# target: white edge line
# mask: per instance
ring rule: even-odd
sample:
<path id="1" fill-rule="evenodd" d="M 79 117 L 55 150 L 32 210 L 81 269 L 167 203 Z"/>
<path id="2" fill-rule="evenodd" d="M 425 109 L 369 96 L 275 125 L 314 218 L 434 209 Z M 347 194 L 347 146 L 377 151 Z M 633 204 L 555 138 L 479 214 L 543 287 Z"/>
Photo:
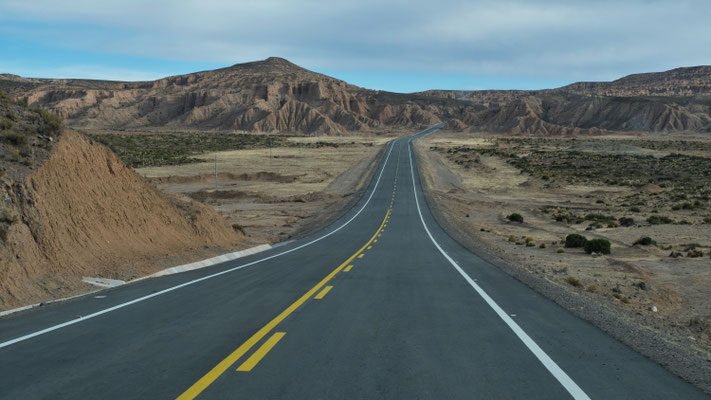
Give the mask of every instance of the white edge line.
<path id="1" fill-rule="evenodd" d="M 460 266 L 448 255 L 444 251 L 437 242 L 429 230 L 424 220 L 420 207 L 417 195 L 411 148 L 412 138 L 408 142 L 408 150 L 413 186 L 413 191 L 419 216 L 425 230 L 432 242 L 440 252 L 470 285 L 496 313 L 545 367 L 561 384 L 575 400 L 591 400 L 588 396 L 530 337 L 468 274 L 464 272 Z"/>
<path id="2" fill-rule="evenodd" d="M 360 210 L 341 226 L 330 232 L 320 237 L 309 242 L 289 250 L 223 271 L 206 276 L 165 289 L 106 309 L 53 326 L 7 341 L 0 343 L 0 348 L 8 347 L 12 345 L 68 326 L 94 318 L 102 315 L 164 294 L 185 287 L 241 269 L 296 251 L 315 243 L 339 231 L 352 222 L 368 205 L 377 190 L 380 181 L 395 143 L 397 139 L 391 142 L 389 150 L 380 172 L 370 195 Z"/>

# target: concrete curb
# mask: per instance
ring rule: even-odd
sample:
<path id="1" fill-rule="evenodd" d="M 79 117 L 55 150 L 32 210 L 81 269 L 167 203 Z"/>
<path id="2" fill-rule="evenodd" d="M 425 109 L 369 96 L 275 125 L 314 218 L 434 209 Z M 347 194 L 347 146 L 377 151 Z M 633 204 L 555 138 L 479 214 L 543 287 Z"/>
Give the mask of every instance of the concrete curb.
<path id="1" fill-rule="evenodd" d="M 237 259 L 243 257 L 265 251 L 270 249 L 273 247 L 268 244 L 263 244 L 254 247 L 239 251 L 225 254 L 204 260 L 168 268 L 147 276 L 135 279 L 129 282 L 135 282 L 145 279 L 169 275 L 198 269 Z"/>
<path id="2" fill-rule="evenodd" d="M 121 286 L 146 279 L 175 274 L 207 267 L 211 266 L 268 250 L 273 247 L 268 244 L 263 244 L 254 247 L 235 252 L 225 254 L 200 261 L 168 268 L 157 272 L 150 275 L 138 278 L 127 282 L 123 281 L 104 278 L 83 277 L 82 281 L 86 283 L 106 289 Z M 47 304 L 65 301 L 96 293 L 103 289 L 99 289 L 66 298 L 57 299 L 25 306 L 0 312 L 0 317 L 27 310 Z"/>

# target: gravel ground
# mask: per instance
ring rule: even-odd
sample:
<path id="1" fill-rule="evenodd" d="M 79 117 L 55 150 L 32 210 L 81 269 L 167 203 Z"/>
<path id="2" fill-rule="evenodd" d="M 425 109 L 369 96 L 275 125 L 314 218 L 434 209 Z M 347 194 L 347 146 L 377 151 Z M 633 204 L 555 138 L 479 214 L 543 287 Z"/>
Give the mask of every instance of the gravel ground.
<path id="1" fill-rule="evenodd" d="M 457 216 L 448 215 L 428 185 L 419 169 L 426 198 L 436 220 L 450 236 L 474 253 L 581 318 L 590 322 L 613 337 L 663 366 L 673 373 L 711 394 L 711 358 L 679 342 L 677 338 L 671 336 L 644 326 L 632 316 L 601 304 L 591 293 L 577 292 L 553 282 L 544 277 L 536 275 L 503 259 L 496 251 L 484 245 L 472 232 L 468 232 Z M 422 157 L 418 147 L 415 151 L 419 167 Z"/>

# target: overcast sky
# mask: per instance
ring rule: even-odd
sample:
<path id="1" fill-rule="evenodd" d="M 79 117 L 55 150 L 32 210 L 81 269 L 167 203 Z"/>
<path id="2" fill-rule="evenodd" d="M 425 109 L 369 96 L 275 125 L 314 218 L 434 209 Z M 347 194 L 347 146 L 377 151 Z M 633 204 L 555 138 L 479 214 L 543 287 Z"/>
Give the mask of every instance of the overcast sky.
<path id="1" fill-rule="evenodd" d="M 612 80 L 630 73 L 658 71 L 684 66 L 711 64 L 711 0 L 658 1 L 654 0 L 607 0 L 389 1 L 355 0 L 346 1 L 276 0 L 238 1 L 202 0 L 107 1 L 97 0 L 0 0 L 0 72 L 36 77 L 74 77 L 125 80 L 144 80 L 214 68 L 276 56 L 283 57 L 302 66 L 367 88 L 406 92 L 433 89 L 530 89 L 554 87 L 581 80 Z"/>

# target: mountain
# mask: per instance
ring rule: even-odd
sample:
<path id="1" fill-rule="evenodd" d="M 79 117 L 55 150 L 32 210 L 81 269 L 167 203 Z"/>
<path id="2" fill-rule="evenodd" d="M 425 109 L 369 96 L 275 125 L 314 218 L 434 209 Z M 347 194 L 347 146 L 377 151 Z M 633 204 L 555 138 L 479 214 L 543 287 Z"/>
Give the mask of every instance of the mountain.
<path id="1" fill-rule="evenodd" d="M 663 72 L 653 73 L 633 74 L 611 82 L 579 82 L 560 88 L 559 90 L 573 93 L 582 94 L 604 96 L 630 97 L 639 96 L 694 96 L 711 94 L 711 66 L 698 66 L 696 67 L 679 68 Z"/>
<path id="2" fill-rule="evenodd" d="M 490 131 L 499 133 L 544 135 L 593 134 L 616 131 L 667 132 L 711 132 L 711 65 L 697 67 L 679 68 L 664 72 L 631 75 L 611 82 L 581 82 L 555 89 L 532 91 L 509 90 L 505 91 L 458 91 L 434 90 L 418 93 L 424 96 L 466 100 L 485 106 L 487 110 L 468 115 L 465 119 L 449 121 L 449 128 L 476 131 Z"/>
<path id="3" fill-rule="evenodd" d="M 49 108 L 64 118 L 69 126 L 80 128 L 191 128 L 205 130 L 238 130 L 264 132 L 277 131 L 296 131 L 308 133 L 338 134 L 348 131 L 366 131 L 385 126 L 401 126 L 410 127 L 430 125 L 440 121 L 427 104 L 421 105 L 402 99 L 396 94 L 367 90 L 327 76 L 309 71 L 280 58 L 270 58 L 263 61 L 239 64 L 226 68 L 170 77 L 149 82 L 120 82 L 65 79 L 30 79 L 7 75 L 0 76 L 0 88 L 30 104 Z M 392 97 L 388 102 L 380 99 Z"/>
<path id="4" fill-rule="evenodd" d="M 612 131 L 677 132 L 711 132 L 711 67 L 705 66 L 675 69 L 667 72 L 631 75 L 612 82 L 582 82 L 555 89 L 533 91 L 513 90 L 456 91 L 438 90 L 407 94 L 369 90 L 299 67 L 284 59 L 273 57 L 265 60 L 145 82 L 124 82 L 66 79 L 44 79 L 24 78 L 14 75 L 0 75 L 0 88 L 32 105 L 49 108 L 64 118 L 70 127 L 93 129 L 188 129 L 222 131 L 235 130 L 259 132 L 298 132 L 316 134 L 342 134 L 349 131 L 376 131 L 388 128 L 416 128 L 446 121 L 449 129 L 518 134 L 550 135 L 567 134 L 591 134 Z"/>

